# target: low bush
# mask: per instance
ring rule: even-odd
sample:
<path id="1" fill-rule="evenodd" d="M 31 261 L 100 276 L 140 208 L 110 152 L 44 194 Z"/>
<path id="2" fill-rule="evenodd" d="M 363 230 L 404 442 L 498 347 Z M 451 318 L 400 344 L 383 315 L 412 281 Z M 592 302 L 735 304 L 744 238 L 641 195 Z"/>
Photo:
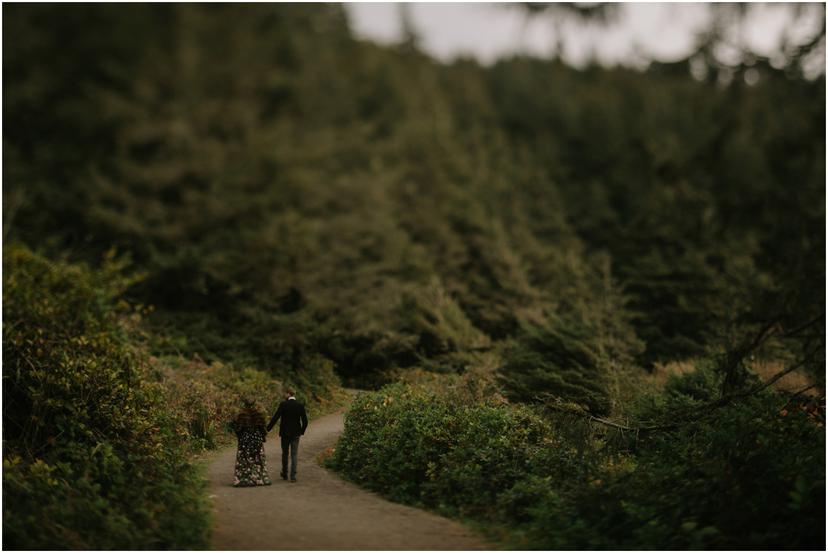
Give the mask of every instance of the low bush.
<path id="1" fill-rule="evenodd" d="M 498 495 L 523 480 L 536 462 L 546 465 L 557 465 L 562 473 L 579 472 L 579 466 L 573 453 L 565 449 L 545 422 L 529 408 L 488 404 L 465 404 L 451 401 L 426 388 L 394 384 L 374 393 L 359 395 L 346 415 L 345 430 L 329 463 L 348 477 L 397 500 L 436 508 L 446 513 L 492 517 Z M 553 451 L 555 455 L 543 456 L 540 451 Z"/>
<path id="2" fill-rule="evenodd" d="M 780 410 L 785 401 L 772 391 L 715 409 L 699 410 L 707 398 L 714 397 L 719 382 L 711 365 L 701 365 L 697 371 L 671 378 L 664 391 L 641 401 L 635 414 L 640 418 L 674 423 L 658 431 L 617 435 L 613 429 L 593 425 L 573 414 L 547 413 L 517 405 L 456 401 L 457 395 L 397 384 L 358 398 L 346 417 L 345 431 L 328 463 L 348 478 L 399 501 L 433 508 L 446 514 L 470 518 L 483 524 L 493 537 L 511 547 L 551 549 L 735 549 L 824 549 L 825 521 L 825 468 L 823 423 L 806 412 Z"/>
<path id="3" fill-rule="evenodd" d="M 132 280 L 124 276 L 123 263 L 110 254 L 99 269 L 66 262 L 54 262 L 15 244 L 4 250 L 3 357 L 4 442 L 3 507 L 4 546 L 10 548 L 142 549 L 201 548 L 207 546 L 209 511 L 205 496 L 206 478 L 190 460 L 193 453 L 231 443 L 228 425 L 245 397 L 253 399 L 264 412 L 273 413 L 287 386 L 293 386 L 313 417 L 339 406 L 342 398 L 331 362 L 315 355 L 302 358 L 291 379 L 277 377 L 265 371 L 203 360 L 199 355 L 154 357 L 148 351 L 160 337 L 147 333 L 142 321 L 144 309 L 120 299 Z"/>
<path id="4" fill-rule="evenodd" d="M 128 340 L 136 312 L 117 297 L 129 282 L 121 276 L 122 266 L 110 256 L 99 271 L 71 263 L 50 261 L 20 246 L 4 248 L 3 358 L 4 442 L 3 501 L 3 547 L 14 549 L 139 549 L 204 548 L 210 521 L 203 491 L 204 479 L 186 455 L 188 436 L 181 434 L 167 408 L 164 388 L 147 377 L 147 357 Z"/>

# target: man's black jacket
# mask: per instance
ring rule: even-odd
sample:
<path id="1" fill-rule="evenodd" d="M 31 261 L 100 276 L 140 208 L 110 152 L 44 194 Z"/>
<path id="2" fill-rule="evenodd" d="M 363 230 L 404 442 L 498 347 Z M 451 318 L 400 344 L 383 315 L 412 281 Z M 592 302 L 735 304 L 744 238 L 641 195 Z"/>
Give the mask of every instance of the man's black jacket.
<path id="1" fill-rule="evenodd" d="M 279 430 L 279 437 L 294 438 L 304 434 L 308 425 L 308 421 L 305 409 L 301 403 L 294 399 L 290 399 L 281 402 L 276 412 L 271 419 L 267 427 L 267 431 L 270 431 L 277 421 L 281 418 Z"/>

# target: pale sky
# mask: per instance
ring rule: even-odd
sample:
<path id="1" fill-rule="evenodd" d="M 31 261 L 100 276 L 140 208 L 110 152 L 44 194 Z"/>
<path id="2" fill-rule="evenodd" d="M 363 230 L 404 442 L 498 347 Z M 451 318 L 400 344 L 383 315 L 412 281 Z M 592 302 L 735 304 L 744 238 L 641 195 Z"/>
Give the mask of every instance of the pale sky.
<path id="1" fill-rule="evenodd" d="M 408 7 L 412 22 L 420 36 L 422 49 L 440 60 L 449 61 L 459 55 L 471 55 L 483 63 L 489 63 L 500 57 L 520 52 L 541 56 L 549 55 L 555 42 L 555 29 L 549 18 L 539 17 L 528 25 L 522 10 L 516 5 L 497 3 L 409 3 Z M 605 27 L 566 24 L 563 29 L 565 59 L 575 65 L 583 65 L 593 54 L 604 64 L 620 63 L 638 65 L 651 56 L 663 62 L 681 59 L 689 52 L 698 32 L 708 27 L 710 15 L 707 5 L 695 3 L 625 3 L 620 5 L 621 15 L 616 24 Z M 400 38 L 400 5 L 393 3 L 348 3 L 347 8 L 351 24 L 357 36 L 383 43 L 393 43 Z M 790 5 L 772 4 L 754 4 L 745 25 L 743 40 L 757 53 L 771 56 L 780 42 L 782 32 L 791 20 Z M 808 17 L 791 30 L 794 37 L 807 38 L 815 32 L 820 22 L 817 17 Z"/>

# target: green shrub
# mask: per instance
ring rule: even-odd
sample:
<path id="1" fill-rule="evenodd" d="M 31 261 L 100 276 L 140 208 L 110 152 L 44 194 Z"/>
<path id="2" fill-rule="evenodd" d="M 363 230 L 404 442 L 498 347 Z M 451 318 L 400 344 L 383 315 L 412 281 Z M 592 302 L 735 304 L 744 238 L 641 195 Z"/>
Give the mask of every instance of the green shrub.
<path id="1" fill-rule="evenodd" d="M 671 377 L 663 393 L 642 402 L 637 415 L 643 419 L 675 423 L 675 428 L 640 435 L 631 444 L 636 452 L 626 470 L 610 470 L 610 465 L 600 464 L 584 486 L 570 487 L 564 497 L 541 498 L 533 507 L 531 520 L 522 527 L 522 539 L 544 548 L 770 549 L 824 549 L 825 481 L 824 432 L 820 422 L 799 411 L 779 410 L 786 401 L 772 391 L 715 409 L 699 410 L 718 392 L 719 378 L 712 364 L 703 362 L 694 373 Z"/>
<path id="2" fill-rule="evenodd" d="M 457 401 L 457 394 L 397 384 L 359 397 L 346 416 L 345 431 L 328 463 L 349 478 L 398 501 L 429 507 L 450 515 L 468 517 L 484 524 L 491 533 L 510 547 L 549 549 L 685 549 L 693 548 L 818 549 L 824 547 L 825 458 L 823 428 L 805 413 L 780 411 L 781 401 L 773 392 L 701 413 L 699 398 L 712 397 L 719 383 L 712 365 L 702 363 L 696 372 L 672 378 L 661 395 L 641 403 L 639 415 L 665 421 L 674 413 L 695 408 L 696 417 L 678 420 L 675 427 L 657 432 L 627 435 L 611 441 L 612 432 L 604 427 L 579 430 L 571 414 L 553 413 L 546 418 L 524 406 Z"/>
<path id="3" fill-rule="evenodd" d="M 568 464 L 572 469 L 575 458 L 563 449 L 548 425 L 528 408 L 497 405 L 455 403 L 431 391 L 397 384 L 385 387 L 379 392 L 359 396 L 346 415 L 345 430 L 335 449 L 331 463 L 348 477 L 397 500 L 434 507 L 449 513 L 492 517 L 498 494 L 512 487 L 534 468 L 532 463 L 541 459 L 537 452 L 543 449 L 554 450 L 561 455 L 544 459 L 544 464 Z"/>
<path id="4" fill-rule="evenodd" d="M 99 271 L 63 262 L 53 262 L 14 244 L 4 249 L 3 357 L 4 435 L 3 516 L 4 548 L 154 549 L 167 548 L 196 548 L 205 546 L 209 513 L 202 496 L 204 480 L 185 455 L 186 436 L 179 434 L 167 408 L 162 387 L 146 380 L 146 356 L 127 342 L 136 315 L 128 305 L 116 299 L 128 282 L 121 275 L 121 264 L 108 257 Z"/>

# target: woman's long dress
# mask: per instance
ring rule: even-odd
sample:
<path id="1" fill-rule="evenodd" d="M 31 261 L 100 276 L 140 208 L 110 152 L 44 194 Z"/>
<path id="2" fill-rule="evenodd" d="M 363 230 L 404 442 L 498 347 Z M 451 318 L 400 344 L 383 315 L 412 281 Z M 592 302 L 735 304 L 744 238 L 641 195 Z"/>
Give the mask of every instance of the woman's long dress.
<path id="1" fill-rule="evenodd" d="M 268 485 L 272 484 L 267 469 L 264 447 L 265 433 L 264 419 L 261 414 L 254 411 L 245 410 L 232 422 L 238 441 L 235 470 L 234 486 L 238 487 Z"/>

